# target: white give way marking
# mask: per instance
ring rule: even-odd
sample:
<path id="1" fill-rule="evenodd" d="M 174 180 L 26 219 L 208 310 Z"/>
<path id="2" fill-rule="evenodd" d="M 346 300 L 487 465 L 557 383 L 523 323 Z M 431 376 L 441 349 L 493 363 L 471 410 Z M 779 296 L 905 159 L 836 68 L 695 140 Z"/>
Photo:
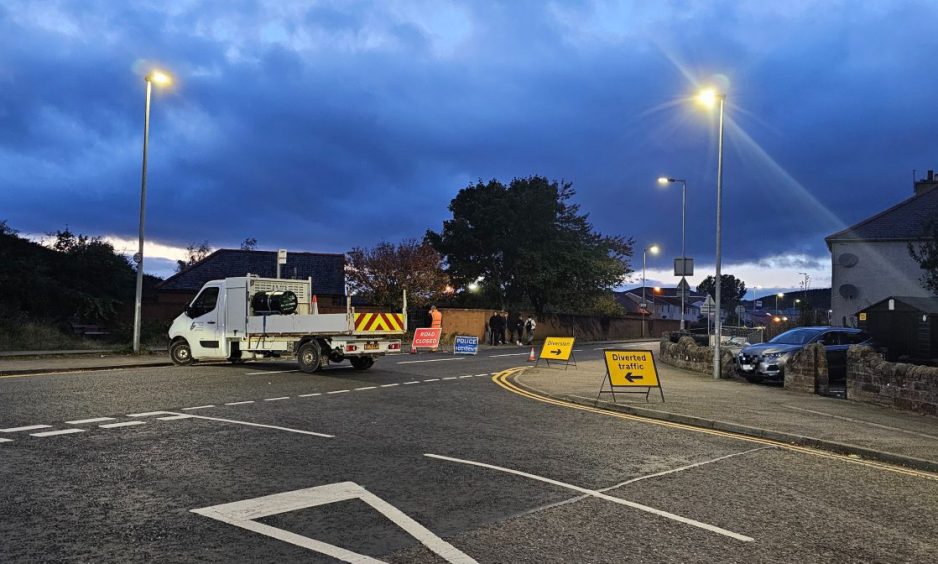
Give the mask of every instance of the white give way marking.
<path id="1" fill-rule="evenodd" d="M 349 500 L 359 499 L 372 507 L 448 562 L 455 564 L 467 564 L 477 562 L 390 504 L 353 482 L 341 482 L 332 484 L 303 489 L 191 510 L 191 512 L 215 519 L 350 563 L 379 563 L 383 561 L 330 544 L 258 522 L 257 519 L 292 511 Z"/>

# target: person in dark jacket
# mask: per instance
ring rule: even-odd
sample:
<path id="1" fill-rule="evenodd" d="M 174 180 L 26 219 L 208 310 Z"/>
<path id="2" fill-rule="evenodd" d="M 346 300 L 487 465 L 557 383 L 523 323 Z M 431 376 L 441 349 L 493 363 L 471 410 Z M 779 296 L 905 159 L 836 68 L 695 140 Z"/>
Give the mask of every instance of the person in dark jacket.
<path id="1" fill-rule="evenodd" d="M 501 324 L 501 317 L 498 312 L 493 312 L 492 316 L 489 319 L 489 330 L 491 335 L 490 340 L 490 345 L 495 346 L 499 343 L 499 339 L 498 335 L 500 334 L 499 328 Z"/>

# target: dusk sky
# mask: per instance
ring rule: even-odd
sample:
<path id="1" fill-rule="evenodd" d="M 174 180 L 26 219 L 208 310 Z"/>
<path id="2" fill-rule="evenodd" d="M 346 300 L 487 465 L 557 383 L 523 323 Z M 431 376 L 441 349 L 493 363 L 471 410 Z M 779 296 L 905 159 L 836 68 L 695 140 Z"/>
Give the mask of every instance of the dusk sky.
<path id="1" fill-rule="evenodd" d="M 798 288 L 799 272 L 810 272 L 814 289 L 830 285 L 830 257 L 823 238 L 912 195 L 912 174 L 938 168 L 938 74 L 936 70 L 938 1 L 471 2 L 405 1 L 350 2 L 44 1 L 1 0 L 0 5 L 0 219 L 33 238 L 60 228 L 105 237 L 132 254 L 137 231 L 146 71 L 159 66 L 175 76 L 173 87 L 153 92 L 147 215 L 147 271 L 166 277 L 187 244 L 207 240 L 213 248 L 236 248 L 245 237 L 255 237 L 260 249 L 338 252 L 440 230 L 453 195 L 472 182 L 535 175 L 573 182 L 579 203 L 600 232 L 636 238 L 635 279 L 641 276 L 641 248 L 659 242 L 665 252 L 649 261 L 649 279 L 672 286 L 670 259 L 680 254 L 680 187 L 659 188 L 655 178 L 666 175 L 688 179 L 687 255 L 697 258 L 697 281 L 713 269 L 717 116 L 689 99 L 700 86 L 715 84 L 727 95 L 724 194 L 724 271 L 765 289 Z"/>

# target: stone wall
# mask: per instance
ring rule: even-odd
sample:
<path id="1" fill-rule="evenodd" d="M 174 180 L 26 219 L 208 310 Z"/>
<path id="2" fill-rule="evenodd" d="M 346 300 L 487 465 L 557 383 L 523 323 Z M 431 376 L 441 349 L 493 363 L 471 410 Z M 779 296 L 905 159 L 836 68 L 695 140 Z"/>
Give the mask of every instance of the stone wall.
<path id="1" fill-rule="evenodd" d="M 670 342 L 670 333 L 664 333 L 661 338 L 658 359 L 662 362 L 676 367 L 707 374 L 713 374 L 713 348 L 697 346 L 692 337 L 684 336 L 676 343 Z M 722 349 L 721 378 L 735 378 L 735 365 L 732 351 Z"/>
<path id="2" fill-rule="evenodd" d="M 786 364 L 784 372 L 784 388 L 794 391 L 808 393 L 826 393 L 828 387 L 828 376 L 826 352 L 823 346 L 819 344 L 812 344 L 794 354 Z"/>
<path id="3" fill-rule="evenodd" d="M 919 412 L 931 415 L 938 415 L 938 367 L 921 366 L 903 363 L 889 363 L 870 347 L 852 346 L 848 349 L 846 383 L 848 399 Z"/>

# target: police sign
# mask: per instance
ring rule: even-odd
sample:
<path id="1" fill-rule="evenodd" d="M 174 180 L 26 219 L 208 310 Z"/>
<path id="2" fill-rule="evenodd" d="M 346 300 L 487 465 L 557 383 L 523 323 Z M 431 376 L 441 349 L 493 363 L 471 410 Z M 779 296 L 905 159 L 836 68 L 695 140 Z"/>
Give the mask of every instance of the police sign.
<path id="1" fill-rule="evenodd" d="M 454 354 L 459 354 L 476 355 L 478 352 L 479 338 L 474 336 L 460 336 L 456 335 L 454 343 Z"/>

